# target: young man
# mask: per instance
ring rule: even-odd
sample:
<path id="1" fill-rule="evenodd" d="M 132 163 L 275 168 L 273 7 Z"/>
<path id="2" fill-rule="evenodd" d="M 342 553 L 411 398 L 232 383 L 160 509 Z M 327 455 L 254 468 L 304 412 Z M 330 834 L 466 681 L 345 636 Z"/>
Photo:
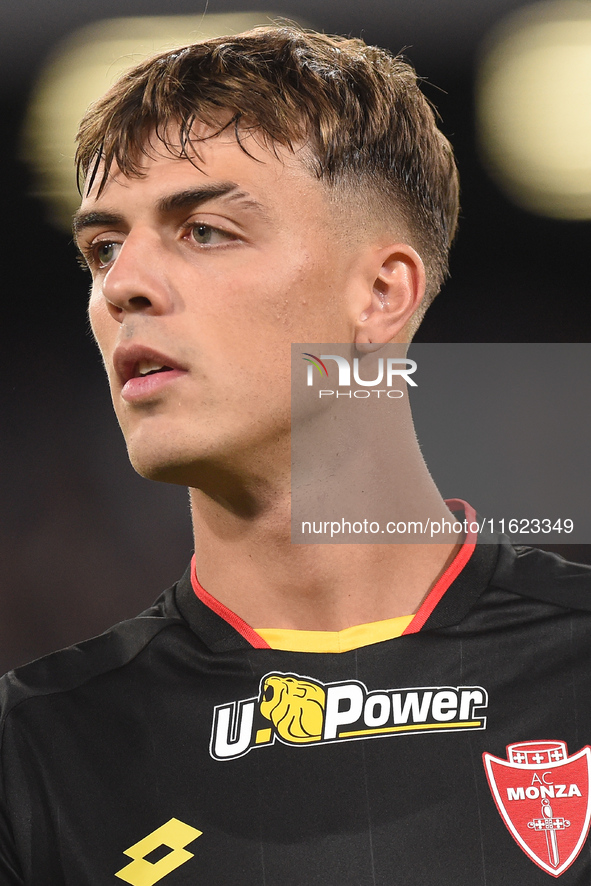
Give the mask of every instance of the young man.
<path id="1" fill-rule="evenodd" d="M 78 150 L 85 191 L 73 228 L 93 277 L 89 313 L 133 466 L 144 476 L 190 487 L 196 556 L 185 576 L 145 613 L 101 636 L 20 669 L 3 680 L 0 884 L 302 884 L 461 884 L 542 883 L 549 874 L 573 885 L 591 878 L 588 841 L 591 722 L 588 707 L 589 569 L 489 538 L 477 546 L 439 496 L 420 455 L 407 406 L 401 406 L 386 460 L 358 442 L 369 488 L 390 490 L 399 514 L 414 514 L 417 506 L 453 528 L 440 544 L 293 545 L 290 520 L 290 349 L 293 342 L 345 342 L 360 353 L 409 340 L 446 273 L 447 251 L 456 226 L 458 191 L 453 156 L 408 65 L 358 41 L 271 28 L 187 47 L 140 64 L 91 109 L 82 123 Z"/>

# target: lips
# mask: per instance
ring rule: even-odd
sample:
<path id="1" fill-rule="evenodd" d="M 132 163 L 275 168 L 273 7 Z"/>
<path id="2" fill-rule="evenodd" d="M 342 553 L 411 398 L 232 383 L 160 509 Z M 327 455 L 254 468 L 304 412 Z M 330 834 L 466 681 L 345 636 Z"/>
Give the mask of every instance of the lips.
<path id="1" fill-rule="evenodd" d="M 170 356 L 138 344 L 128 346 L 121 345 L 115 350 L 113 363 L 116 374 L 121 386 L 121 396 L 126 400 L 131 402 L 153 395 L 161 390 L 165 385 L 186 374 L 188 370 Z"/>

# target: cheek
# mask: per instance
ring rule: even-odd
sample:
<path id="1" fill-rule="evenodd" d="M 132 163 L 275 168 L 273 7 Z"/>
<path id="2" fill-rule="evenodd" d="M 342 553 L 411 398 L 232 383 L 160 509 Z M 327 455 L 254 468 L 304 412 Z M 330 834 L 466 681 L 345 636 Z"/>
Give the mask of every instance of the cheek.
<path id="1" fill-rule="evenodd" d="M 342 292 L 342 281 L 326 270 L 326 257 L 303 250 L 293 249 L 291 253 L 287 250 L 283 255 L 265 263 L 263 274 L 259 264 L 249 281 L 249 297 L 250 309 L 244 319 L 261 335 L 271 336 L 288 341 L 314 340 L 319 328 L 325 330 L 330 317 L 333 322 L 338 313 L 338 297 Z"/>
<path id="2" fill-rule="evenodd" d="M 95 340 L 104 357 L 108 347 L 109 333 L 113 324 L 113 321 L 108 311 L 104 298 L 96 292 L 92 291 L 89 301 L 88 308 L 88 316 L 92 332 Z"/>

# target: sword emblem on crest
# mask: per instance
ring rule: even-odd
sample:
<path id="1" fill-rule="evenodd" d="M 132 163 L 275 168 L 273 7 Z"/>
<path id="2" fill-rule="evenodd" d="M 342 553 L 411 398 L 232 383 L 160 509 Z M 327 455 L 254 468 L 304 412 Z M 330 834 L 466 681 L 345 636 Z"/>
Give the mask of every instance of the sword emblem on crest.
<path id="1" fill-rule="evenodd" d="M 544 831 L 546 838 L 549 863 L 555 868 L 559 867 L 560 860 L 557 836 L 556 832 L 564 829 L 570 826 L 570 822 L 562 817 L 553 818 L 553 812 L 548 800 L 544 798 L 541 805 L 543 818 L 534 819 L 528 823 L 528 827 L 537 831 Z"/>
<path id="2" fill-rule="evenodd" d="M 561 741 L 529 741 L 507 745 L 507 759 L 498 758 L 488 753 L 483 754 L 485 770 L 493 798 L 504 823 L 516 842 L 534 863 L 554 877 L 559 877 L 575 861 L 587 837 L 591 822 L 591 747 L 587 746 L 571 756 L 568 755 L 566 743 Z"/>

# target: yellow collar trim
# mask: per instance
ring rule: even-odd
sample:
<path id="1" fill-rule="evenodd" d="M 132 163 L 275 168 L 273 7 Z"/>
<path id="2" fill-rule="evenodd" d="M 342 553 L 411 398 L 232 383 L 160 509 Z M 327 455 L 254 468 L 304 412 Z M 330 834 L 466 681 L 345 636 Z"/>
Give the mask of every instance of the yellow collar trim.
<path id="1" fill-rule="evenodd" d="M 257 634 L 263 638 L 272 649 L 295 652 L 330 653 L 345 652 L 401 636 L 415 616 L 408 615 L 351 627 L 338 631 L 305 631 L 285 629 L 255 629 Z"/>

